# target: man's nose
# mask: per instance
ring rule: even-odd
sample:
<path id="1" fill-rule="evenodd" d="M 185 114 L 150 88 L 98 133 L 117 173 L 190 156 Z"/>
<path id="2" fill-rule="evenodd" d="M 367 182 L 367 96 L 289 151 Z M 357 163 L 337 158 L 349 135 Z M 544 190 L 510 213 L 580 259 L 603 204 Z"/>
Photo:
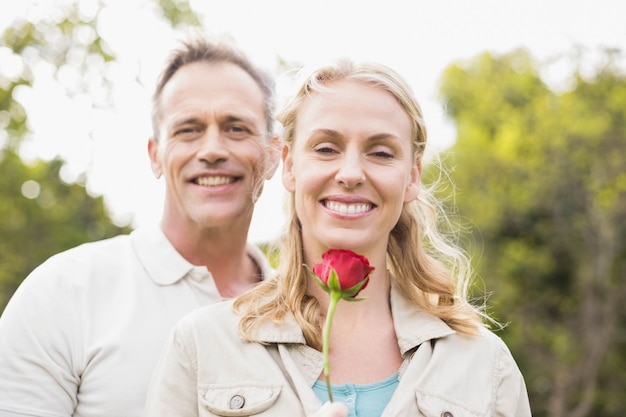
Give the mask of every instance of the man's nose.
<path id="1" fill-rule="evenodd" d="M 212 164 L 224 160 L 228 158 L 229 152 L 225 139 L 221 133 L 220 129 L 216 126 L 209 126 L 199 142 L 199 147 L 197 153 L 198 158 Z"/>

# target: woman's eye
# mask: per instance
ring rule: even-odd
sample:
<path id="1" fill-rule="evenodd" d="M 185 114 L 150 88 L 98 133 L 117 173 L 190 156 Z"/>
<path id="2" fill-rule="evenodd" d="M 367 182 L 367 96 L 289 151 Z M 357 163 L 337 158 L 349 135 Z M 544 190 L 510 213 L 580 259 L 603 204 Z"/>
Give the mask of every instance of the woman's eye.
<path id="1" fill-rule="evenodd" d="M 383 150 L 377 150 L 379 151 L 372 152 L 371 155 L 376 156 L 374 157 L 389 159 L 389 158 L 393 158 L 394 156 L 391 152 Z"/>
<path id="2" fill-rule="evenodd" d="M 333 148 L 329 147 L 319 147 L 315 149 L 315 152 L 325 154 L 331 154 L 335 152 L 335 151 Z"/>
<path id="3" fill-rule="evenodd" d="M 377 156 L 385 158 L 393 158 L 393 154 L 392 154 L 389 152 L 381 151 L 376 153 Z"/>
<path id="4" fill-rule="evenodd" d="M 313 147 L 314 152 L 324 154 L 329 154 L 336 153 L 337 151 L 335 147 L 328 143 L 321 143 Z"/>

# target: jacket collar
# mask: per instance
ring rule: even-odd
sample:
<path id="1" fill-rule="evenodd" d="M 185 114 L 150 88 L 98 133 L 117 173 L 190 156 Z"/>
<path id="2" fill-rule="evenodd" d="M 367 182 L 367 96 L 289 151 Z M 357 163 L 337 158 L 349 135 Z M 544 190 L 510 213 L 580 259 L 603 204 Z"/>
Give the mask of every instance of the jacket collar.
<path id="1" fill-rule="evenodd" d="M 390 301 L 394 325 L 400 349 L 403 355 L 420 345 L 426 341 L 441 338 L 456 332 L 439 318 L 416 307 L 402 292 L 398 286 L 392 283 L 390 294 Z"/>
<path id="2" fill-rule="evenodd" d="M 440 319 L 415 307 L 404 295 L 396 285 L 391 284 L 390 301 L 394 324 L 399 346 L 403 355 L 415 348 L 426 341 L 443 337 L 456 332 Z M 277 344 L 285 343 L 306 344 L 305 340 L 302 332 L 293 315 L 288 313 L 281 324 L 269 322 L 262 323 L 257 329 L 254 336 L 262 343 Z"/>
<path id="3" fill-rule="evenodd" d="M 255 339 L 264 344 L 307 344 L 302 331 L 295 318 L 292 313 L 287 313 L 282 322 L 278 323 L 271 321 L 265 321 L 255 328 L 254 335 L 253 335 Z"/>

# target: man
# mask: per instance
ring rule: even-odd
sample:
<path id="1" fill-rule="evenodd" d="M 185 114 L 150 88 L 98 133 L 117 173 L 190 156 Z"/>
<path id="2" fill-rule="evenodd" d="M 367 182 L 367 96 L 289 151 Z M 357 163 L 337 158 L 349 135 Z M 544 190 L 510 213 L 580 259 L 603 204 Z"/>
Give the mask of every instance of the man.
<path id="1" fill-rule="evenodd" d="M 234 47 L 194 38 L 172 54 L 159 80 L 153 99 L 153 119 L 154 135 L 149 141 L 148 150 L 154 175 L 165 178 L 166 189 L 163 215 L 160 226 L 98 242 L 85 244 L 54 256 L 33 271 L 16 292 L 0 319 L 0 416 L 142 416 L 147 386 L 167 335 L 175 322 L 194 308 L 235 296 L 253 285 L 269 272 L 267 261 L 256 247 L 246 242 L 255 202 L 265 180 L 272 176 L 278 164 L 277 138 L 272 133 L 273 82 Z"/>

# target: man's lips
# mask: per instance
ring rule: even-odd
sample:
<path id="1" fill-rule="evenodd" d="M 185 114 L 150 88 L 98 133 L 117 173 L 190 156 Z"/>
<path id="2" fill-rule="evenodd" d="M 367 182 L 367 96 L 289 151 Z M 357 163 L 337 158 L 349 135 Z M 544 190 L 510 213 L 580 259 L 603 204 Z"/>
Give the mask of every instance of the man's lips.
<path id="1" fill-rule="evenodd" d="M 204 176 L 193 179 L 193 182 L 201 186 L 205 186 L 210 187 L 219 186 L 232 183 L 237 181 L 237 177 L 229 176 L 221 176 L 215 175 L 217 176 Z"/>

